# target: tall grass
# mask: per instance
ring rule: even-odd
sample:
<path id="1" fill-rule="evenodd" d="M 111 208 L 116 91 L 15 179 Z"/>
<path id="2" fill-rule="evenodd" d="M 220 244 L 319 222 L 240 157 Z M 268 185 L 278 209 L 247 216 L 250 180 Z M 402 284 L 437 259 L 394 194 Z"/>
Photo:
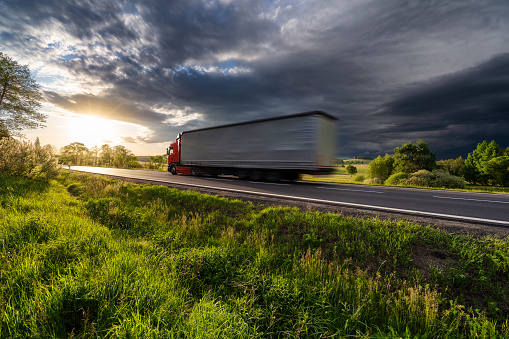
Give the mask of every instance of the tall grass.
<path id="1" fill-rule="evenodd" d="M 509 336 L 509 249 L 508 240 L 491 237 L 479 239 L 449 234 L 407 222 L 356 218 L 278 207 L 266 207 L 158 186 L 137 185 L 74 172 L 47 184 L 0 175 L 0 338 L 49 337 L 216 338 L 375 337 L 468 337 L 489 338 Z"/>

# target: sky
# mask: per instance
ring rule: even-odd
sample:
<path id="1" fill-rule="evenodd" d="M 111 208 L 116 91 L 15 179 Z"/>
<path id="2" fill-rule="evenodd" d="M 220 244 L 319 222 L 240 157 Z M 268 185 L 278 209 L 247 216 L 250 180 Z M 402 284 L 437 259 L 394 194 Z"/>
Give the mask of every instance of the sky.
<path id="1" fill-rule="evenodd" d="M 502 147 L 509 147 L 509 2 L 505 0 L 448 0 L 436 1 L 406 0 L 287 0 L 271 1 L 231 0 L 153 0 L 149 1 L 61 0 L 0 0 L 0 50 L 29 68 L 43 91 L 42 112 L 48 115 L 46 128 L 23 131 L 28 139 L 40 138 L 42 144 L 50 143 L 58 147 L 77 141 L 89 147 L 106 143 L 124 145 L 138 155 L 164 154 L 168 144 L 181 131 L 319 109 L 339 118 L 338 154 L 341 158 L 382 155 L 407 142 L 426 141 L 439 159 L 465 157 L 483 140 L 494 140 Z"/>

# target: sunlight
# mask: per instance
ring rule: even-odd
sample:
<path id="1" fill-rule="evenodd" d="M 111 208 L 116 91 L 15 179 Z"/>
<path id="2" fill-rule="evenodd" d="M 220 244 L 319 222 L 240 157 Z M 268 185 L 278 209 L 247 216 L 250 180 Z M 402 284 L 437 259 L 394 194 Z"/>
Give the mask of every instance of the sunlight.
<path id="1" fill-rule="evenodd" d="M 120 132 L 118 128 L 118 123 L 114 121 L 95 117 L 85 116 L 71 118 L 69 132 L 76 141 L 84 143 L 88 148 L 95 145 L 99 146 L 105 143 L 110 143 L 113 139 L 117 139 Z"/>

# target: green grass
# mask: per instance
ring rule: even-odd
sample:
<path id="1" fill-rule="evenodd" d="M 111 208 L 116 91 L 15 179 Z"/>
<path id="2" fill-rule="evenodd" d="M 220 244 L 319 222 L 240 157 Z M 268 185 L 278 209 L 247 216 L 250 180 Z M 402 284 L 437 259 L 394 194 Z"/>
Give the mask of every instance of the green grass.
<path id="1" fill-rule="evenodd" d="M 171 338 L 295 338 L 366 337 L 414 338 L 463 337 L 484 338 L 509 337 L 509 240 L 492 237 L 478 239 L 450 234 L 408 222 L 352 218 L 340 215 L 301 211 L 294 208 L 266 207 L 158 186 L 137 185 L 74 172 L 48 184 L 0 175 L 0 338 L 94 337 Z"/>
<path id="2" fill-rule="evenodd" d="M 346 170 L 346 165 L 345 167 L 337 166 L 332 174 L 324 175 L 310 175 L 306 174 L 302 175 L 302 180 L 307 181 L 323 182 L 336 183 L 342 183 L 363 184 L 355 181 L 354 180 L 357 175 L 365 175 L 366 172 L 369 165 L 367 164 L 352 164 L 357 168 L 358 172 L 353 175 L 348 174 Z"/>

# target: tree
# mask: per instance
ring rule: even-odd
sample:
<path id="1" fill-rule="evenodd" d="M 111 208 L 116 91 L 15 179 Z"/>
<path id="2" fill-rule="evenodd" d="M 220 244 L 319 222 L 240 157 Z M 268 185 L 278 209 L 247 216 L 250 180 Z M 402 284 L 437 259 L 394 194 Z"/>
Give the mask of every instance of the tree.
<path id="1" fill-rule="evenodd" d="M 87 159 L 90 165 L 94 165 L 97 166 L 98 159 L 98 155 L 100 150 L 98 146 L 94 146 L 90 148 L 87 155 Z"/>
<path id="2" fill-rule="evenodd" d="M 132 168 L 139 167 L 139 163 L 136 156 L 129 150 L 124 146 L 120 145 L 118 145 L 113 147 L 114 154 L 114 158 L 113 160 L 115 167 L 121 168 L 123 167 Z"/>
<path id="3" fill-rule="evenodd" d="M 484 169 L 486 173 L 490 175 L 492 179 L 492 184 L 504 186 L 509 186 L 509 156 L 500 156 L 490 160 L 484 165 Z"/>
<path id="4" fill-rule="evenodd" d="M 434 169 L 436 165 L 436 154 L 430 151 L 428 144 L 422 140 L 418 140 L 415 145 L 410 142 L 394 149 L 395 152 L 394 159 L 395 172 L 413 173 L 423 169 L 430 171 Z"/>
<path id="5" fill-rule="evenodd" d="M 10 57 L 0 51 L 0 136 L 8 132 L 9 134 L 16 133 L 24 129 L 34 129 L 43 126 L 47 116 L 37 111 L 40 106 L 41 95 L 39 86 L 31 76 L 28 66 L 24 65 L 20 65 Z"/>
<path id="6" fill-rule="evenodd" d="M 450 159 L 437 161 L 437 168 L 447 171 L 448 173 L 452 175 L 461 177 L 463 174 L 465 166 L 465 161 L 461 156 L 455 159 Z"/>
<path id="7" fill-rule="evenodd" d="M 368 178 L 376 178 L 387 179 L 391 174 L 393 170 L 394 164 L 394 158 L 390 155 L 386 153 L 385 157 L 378 156 L 377 158 L 369 163 L 368 168 L 366 174 Z"/>
<path id="8" fill-rule="evenodd" d="M 487 172 L 486 164 L 492 159 L 498 157 L 501 153 L 499 146 L 493 141 L 488 144 L 486 140 L 478 144 L 476 149 L 471 153 L 469 153 L 467 158 L 465 161 L 464 175 L 464 179 L 472 183 L 477 183 L 482 185 L 486 185 L 490 182 L 491 174 Z"/>
<path id="9" fill-rule="evenodd" d="M 356 174 L 357 172 L 357 168 L 355 166 L 351 165 L 347 165 L 346 168 L 347 173 L 351 175 Z"/>
<path id="10" fill-rule="evenodd" d="M 110 166 L 112 163 L 114 157 L 114 153 L 112 148 L 107 144 L 103 144 L 101 147 L 100 156 L 100 161 L 101 165 L 105 165 Z"/>
<path id="11" fill-rule="evenodd" d="M 150 156 L 149 158 L 151 162 L 152 168 L 159 169 L 167 163 L 167 155 L 161 155 L 157 156 Z"/>
<path id="12" fill-rule="evenodd" d="M 82 143 L 78 142 L 74 142 L 61 148 L 61 156 L 60 158 L 61 162 L 70 164 L 79 165 L 83 164 L 83 159 L 88 151 L 87 147 Z"/>

